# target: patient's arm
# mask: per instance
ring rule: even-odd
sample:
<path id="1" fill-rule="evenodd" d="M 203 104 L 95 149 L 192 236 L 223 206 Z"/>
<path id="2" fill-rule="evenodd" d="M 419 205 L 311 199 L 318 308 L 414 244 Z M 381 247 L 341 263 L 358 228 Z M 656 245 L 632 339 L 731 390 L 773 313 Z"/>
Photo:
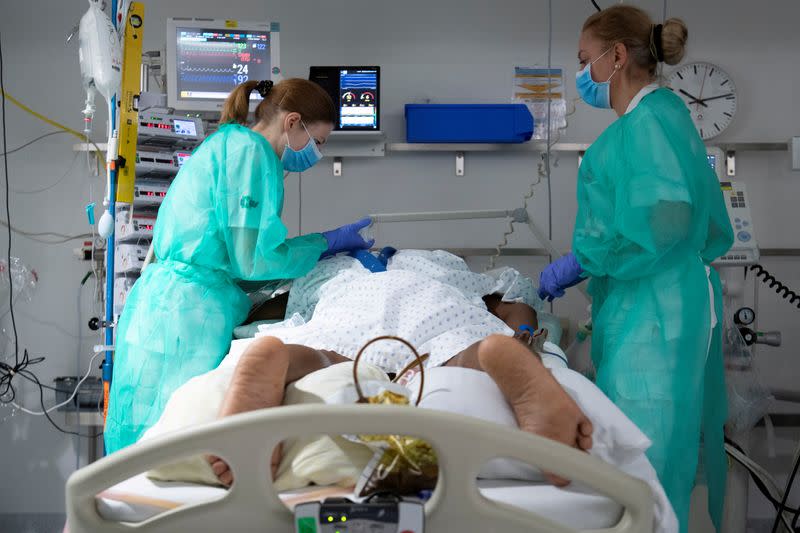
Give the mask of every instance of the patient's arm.
<path id="1" fill-rule="evenodd" d="M 246 324 L 258 321 L 267 320 L 284 320 L 288 302 L 289 292 L 275 296 L 258 307 L 252 310 L 245 321 Z"/>
<path id="2" fill-rule="evenodd" d="M 496 295 L 488 295 L 483 298 L 489 311 L 500 319 L 516 332 L 519 331 L 520 326 L 525 325 L 531 326 L 534 330 L 538 329 L 538 323 L 536 311 L 526 304 L 515 302 L 503 302 L 500 296 Z"/>

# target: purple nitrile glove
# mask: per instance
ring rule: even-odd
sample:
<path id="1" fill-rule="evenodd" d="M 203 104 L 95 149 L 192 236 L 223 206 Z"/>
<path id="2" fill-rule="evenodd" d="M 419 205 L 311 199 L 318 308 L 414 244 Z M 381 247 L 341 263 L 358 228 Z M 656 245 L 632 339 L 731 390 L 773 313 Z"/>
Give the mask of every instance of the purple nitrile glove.
<path id="1" fill-rule="evenodd" d="M 356 222 L 333 230 L 322 232 L 328 243 L 328 249 L 322 256 L 334 255 L 341 252 L 349 252 L 364 249 L 369 249 L 374 243 L 374 239 L 367 241 L 361 236 L 359 232 L 370 225 L 372 221 L 368 216 Z"/>
<path id="2" fill-rule="evenodd" d="M 584 279 L 582 275 L 584 271 L 579 264 L 574 254 L 571 252 L 554 261 L 543 270 L 540 275 L 540 285 L 538 290 L 538 294 L 541 299 L 551 302 L 556 298 L 564 297 L 565 289 L 578 284 Z"/>

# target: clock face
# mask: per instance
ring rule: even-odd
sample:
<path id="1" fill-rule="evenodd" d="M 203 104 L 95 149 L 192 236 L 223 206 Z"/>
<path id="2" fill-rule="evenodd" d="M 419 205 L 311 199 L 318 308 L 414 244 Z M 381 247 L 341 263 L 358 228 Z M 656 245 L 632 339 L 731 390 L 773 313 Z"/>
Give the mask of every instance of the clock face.
<path id="1" fill-rule="evenodd" d="M 677 70 L 669 77 L 667 87 L 683 99 L 690 111 L 692 119 L 701 136 L 705 140 L 712 138 L 721 133 L 732 121 L 737 109 L 737 95 L 734 83 L 730 76 L 718 67 L 709 63 L 690 63 Z"/>

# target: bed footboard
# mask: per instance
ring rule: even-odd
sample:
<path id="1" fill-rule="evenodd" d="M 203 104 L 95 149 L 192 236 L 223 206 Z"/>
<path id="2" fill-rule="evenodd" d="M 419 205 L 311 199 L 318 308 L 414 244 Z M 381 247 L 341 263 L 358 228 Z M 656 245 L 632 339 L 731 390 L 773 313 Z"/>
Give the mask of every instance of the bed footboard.
<path id="1" fill-rule="evenodd" d="M 481 495 L 476 484 L 477 473 L 485 462 L 496 457 L 514 458 L 583 484 L 621 504 L 626 509 L 619 523 L 608 532 L 637 533 L 653 531 L 654 500 L 651 490 L 646 484 L 589 455 L 540 437 L 475 419 L 437 411 L 396 406 L 354 405 L 342 406 L 302 405 L 273 408 L 238 415 L 171 435 L 167 435 L 129 447 L 75 472 L 68 480 L 66 491 L 67 520 L 71 533 L 122 532 L 177 532 L 264 531 L 287 533 L 294 532 L 293 516 L 281 502 L 270 479 L 270 452 L 282 439 L 306 435 L 359 433 L 415 435 L 428 441 L 436 450 L 440 470 L 438 484 L 431 499 L 426 505 L 426 532 L 493 532 L 536 531 L 551 533 L 570 533 L 574 530 L 524 510 L 492 501 Z M 157 466 L 197 453 L 214 453 L 226 459 L 235 473 L 235 483 L 225 497 L 211 502 L 167 512 L 140 524 L 134 525 L 107 521 L 98 514 L 95 498 L 104 489 Z"/>

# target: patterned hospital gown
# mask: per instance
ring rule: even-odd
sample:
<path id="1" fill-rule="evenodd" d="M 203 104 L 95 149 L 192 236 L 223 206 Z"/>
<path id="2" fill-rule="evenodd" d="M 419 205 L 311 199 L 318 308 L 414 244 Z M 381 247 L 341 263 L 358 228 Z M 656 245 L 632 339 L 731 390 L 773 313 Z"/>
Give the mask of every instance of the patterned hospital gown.
<path id="1" fill-rule="evenodd" d="M 443 251 L 406 250 L 397 253 L 390 261 L 386 272 L 372 273 L 353 258 L 341 256 L 320 262 L 310 274 L 295 281 L 291 292 L 286 314 L 292 318 L 283 323 L 262 327 L 259 334 L 277 337 L 284 342 L 333 351 L 352 359 L 366 342 L 378 336 L 393 335 L 406 339 L 421 353 L 430 353 L 426 366 L 440 366 L 468 347 L 492 334 L 512 335 L 513 331 L 488 311 L 482 299 L 484 295 L 503 292 L 512 300 L 508 287 L 520 285 L 521 276 L 514 271 L 497 276 L 473 273 L 460 258 Z M 381 367 L 384 371 L 396 373 L 414 359 L 408 349 L 397 343 L 386 342 L 373 344 L 364 355 L 363 360 Z"/>

